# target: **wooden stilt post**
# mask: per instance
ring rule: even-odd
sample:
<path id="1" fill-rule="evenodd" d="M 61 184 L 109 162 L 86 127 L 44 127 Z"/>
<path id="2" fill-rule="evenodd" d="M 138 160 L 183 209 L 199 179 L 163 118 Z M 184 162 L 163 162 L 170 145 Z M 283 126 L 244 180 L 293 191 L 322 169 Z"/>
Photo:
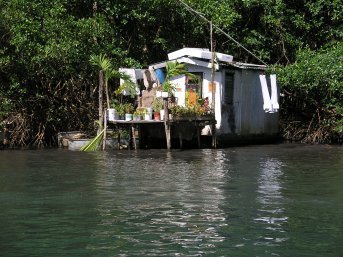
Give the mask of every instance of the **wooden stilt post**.
<path id="1" fill-rule="evenodd" d="M 107 129 L 107 120 L 106 113 L 104 113 L 104 130 L 103 141 L 102 150 L 105 150 L 106 149 L 106 145 Z"/>
<path id="2" fill-rule="evenodd" d="M 183 147 L 182 133 L 180 129 L 179 128 L 179 132 L 177 133 L 179 133 L 179 137 L 180 149 L 184 148 Z"/>
<path id="3" fill-rule="evenodd" d="M 167 148 L 169 151 L 171 148 L 171 134 L 169 120 L 168 102 L 168 98 L 163 98 L 164 106 L 164 122 L 166 138 Z"/>
<path id="4" fill-rule="evenodd" d="M 135 128 L 133 123 L 132 126 L 132 130 L 131 128 L 132 132 L 131 130 L 133 140 L 133 144 L 134 150 L 137 150 L 137 147 L 135 135 Z"/>
<path id="5" fill-rule="evenodd" d="M 211 128 L 212 132 L 212 148 L 215 149 L 217 148 L 216 131 L 216 124 L 212 124 Z"/>
<path id="6" fill-rule="evenodd" d="M 120 140 L 121 142 L 120 129 L 118 125 L 117 124 L 117 147 L 119 151 L 120 149 L 120 142 L 121 144 Z"/>
<path id="7" fill-rule="evenodd" d="M 141 149 L 142 149 L 143 145 L 143 139 L 144 141 L 142 134 L 142 128 L 140 124 L 138 124 L 138 135 L 139 141 L 138 148 Z"/>
<path id="8" fill-rule="evenodd" d="M 103 97 L 104 79 L 104 75 L 103 70 L 100 70 L 99 73 L 99 91 L 98 98 L 99 104 L 98 108 L 99 118 L 99 123 L 102 124 L 103 124 Z M 99 127 L 98 132 L 99 134 L 101 130 L 101 129 Z"/>
<path id="9" fill-rule="evenodd" d="M 215 79 L 215 66 L 214 62 L 215 56 L 213 41 L 213 25 L 211 20 L 210 23 L 210 29 L 211 47 L 211 51 L 212 55 L 211 62 L 211 72 L 212 96 L 212 100 L 211 105 L 213 109 L 213 113 L 214 119 L 216 116 L 216 111 L 215 113 L 216 108 L 216 104 L 215 101 L 216 97 L 215 96 L 216 92 Z M 217 146 L 216 141 L 216 125 L 215 123 L 211 125 L 212 135 L 212 148 L 214 148 L 214 150 Z"/>
<path id="10" fill-rule="evenodd" d="M 199 123 L 198 122 L 195 123 L 196 125 L 197 139 L 198 143 L 198 148 L 200 149 L 201 148 L 201 144 L 200 131 Z"/>

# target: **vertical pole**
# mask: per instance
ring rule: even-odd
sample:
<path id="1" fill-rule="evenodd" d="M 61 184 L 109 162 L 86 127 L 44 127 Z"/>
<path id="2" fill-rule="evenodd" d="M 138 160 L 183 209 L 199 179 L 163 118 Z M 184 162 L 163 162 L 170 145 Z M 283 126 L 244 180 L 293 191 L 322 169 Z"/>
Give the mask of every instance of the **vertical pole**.
<path id="1" fill-rule="evenodd" d="M 214 74 L 215 70 L 214 63 L 214 54 L 213 37 L 213 28 L 212 21 L 210 21 L 210 37 L 211 43 L 210 41 L 211 47 L 211 79 L 212 91 L 211 89 L 212 97 L 212 103 L 213 111 L 215 111 L 215 93 L 216 91 L 214 85 Z"/>
<path id="2" fill-rule="evenodd" d="M 211 94 L 212 92 L 212 101 L 211 105 L 212 107 L 213 115 L 215 118 L 215 107 L 216 109 L 215 99 L 216 89 L 214 84 L 215 70 L 214 61 L 215 55 L 214 51 L 213 38 L 213 25 L 211 20 L 210 23 L 210 29 L 211 47 L 211 55 L 212 53 L 211 62 L 211 81 L 212 89 Z M 216 124 L 213 124 L 211 128 L 212 132 L 212 148 L 216 148 Z"/>
<path id="3" fill-rule="evenodd" d="M 217 148 L 216 132 L 216 124 L 214 124 L 216 123 L 212 124 L 211 128 L 212 132 L 212 148 L 215 149 Z"/>
<path id="4" fill-rule="evenodd" d="M 183 149 L 183 144 L 182 133 L 179 125 L 178 129 L 179 127 L 179 131 L 178 134 L 179 132 L 179 137 L 180 149 Z"/>
<path id="5" fill-rule="evenodd" d="M 99 123 L 102 124 L 103 124 L 103 95 L 104 79 L 104 75 L 102 69 L 99 73 L 99 94 L 98 98 L 99 104 L 98 108 L 99 118 Z M 98 134 L 101 131 L 99 127 Z"/>
<path id="6" fill-rule="evenodd" d="M 198 146 L 199 150 L 201 147 L 201 143 L 200 130 L 199 123 L 197 122 L 195 122 L 196 128 L 197 138 Z"/>
<path id="7" fill-rule="evenodd" d="M 133 144 L 134 150 L 137 150 L 137 146 L 135 134 L 135 129 L 134 124 L 131 125 L 132 127 L 131 131 L 132 130 L 131 134 L 132 132 Z"/>
<path id="8" fill-rule="evenodd" d="M 104 114 L 104 130 L 103 141 L 102 150 L 105 150 L 106 146 L 107 129 L 107 122 L 106 111 Z"/>
<path id="9" fill-rule="evenodd" d="M 128 128 L 129 136 L 129 143 L 128 147 L 131 151 L 132 149 L 133 137 L 132 128 L 132 124 L 130 124 Z"/>
<path id="10" fill-rule="evenodd" d="M 167 148 L 169 151 L 171 148 L 171 137 L 170 128 L 169 119 L 168 102 L 168 98 L 163 98 L 164 106 L 164 112 L 165 117 L 164 122 L 166 138 Z"/>
<path id="11" fill-rule="evenodd" d="M 120 150 L 120 142 L 121 144 L 120 140 L 121 142 L 120 129 L 118 124 L 116 125 L 117 137 L 117 149 Z"/>

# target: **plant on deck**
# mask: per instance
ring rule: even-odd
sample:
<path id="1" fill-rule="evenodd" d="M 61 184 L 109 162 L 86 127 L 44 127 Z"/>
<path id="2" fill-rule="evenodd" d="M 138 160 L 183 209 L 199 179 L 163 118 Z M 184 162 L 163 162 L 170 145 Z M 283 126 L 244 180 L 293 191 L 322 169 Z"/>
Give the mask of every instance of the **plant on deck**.
<path id="1" fill-rule="evenodd" d="M 163 109 L 164 105 L 163 104 L 163 100 L 160 98 L 156 97 L 156 99 L 155 97 L 152 103 L 153 110 L 156 112 L 158 112 Z"/>
<path id="2" fill-rule="evenodd" d="M 164 82 L 161 87 L 162 90 L 169 93 L 171 96 L 175 91 L 175 86 L 171 83 L 171 79 L 182 75 L 186 75 L 190 78 L 195 79 L 197 78 L 197 76 L 189 72 L 188 73 L 187 67 L 185 63 L 180 63 L 176 61 L 170 61 L 166 63 L 166 77 Z"/>
<path id="3" fill-rule="evenodd" d="M 182 106 L 178 105 L 171 107 L 171 112 L 173 119 L 200 119 L 205 117 L 208 118 L 214 118 L 212 110 L 210 109 L 208 105 L 202 104 L 198 102 L 197 103 L 186 106 Z"/>

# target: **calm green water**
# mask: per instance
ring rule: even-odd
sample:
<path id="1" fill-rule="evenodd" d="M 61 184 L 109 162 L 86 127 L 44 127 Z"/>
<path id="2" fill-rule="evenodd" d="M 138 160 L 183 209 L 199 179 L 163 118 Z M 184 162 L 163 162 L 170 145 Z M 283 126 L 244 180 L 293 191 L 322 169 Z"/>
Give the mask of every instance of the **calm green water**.
<path id="1" fill-rule="evenodd" d="M 0 256 L 312 256 L 343 256 L 343 147 L 291 145 L 286 144 L 222 149 L 218 150 L 167 151 L 163 150 L 141 151 L 119 151 L 87 153 L 58 150 L 30 151 L 0 151 Z"/>

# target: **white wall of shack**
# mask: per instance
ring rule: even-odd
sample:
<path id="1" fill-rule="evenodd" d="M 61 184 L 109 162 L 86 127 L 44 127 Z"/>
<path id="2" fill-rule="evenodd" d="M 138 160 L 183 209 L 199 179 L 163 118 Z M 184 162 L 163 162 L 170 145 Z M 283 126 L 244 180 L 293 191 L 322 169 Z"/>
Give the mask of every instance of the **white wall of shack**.
<path id="1" fill-rule="evenodd" d="M 265 113 L 263 109 L 263 100 L 259 76 L 262 71 L 257 70 L 241 69 L 234 69 L 230 70 L 223 70 L 215 72 L 215 76 L 214 81 L 216 85 L 215 100 L 215 117 L 217 122 L 216 126 L 218 134 L 232 134 L 243 135 L 264 134 L 269 135 L 278 133 L 278 113 Z M 202 97 L 208 97 L 211 105 L 212 97 L 212 93 L 209 86 L 211 82 L 211 70 L 203 67 L 190 65 L 188 70 L 191 72 L 203 72 Z M 224 104 L 224 97 L 226 88 L 225 81 L 225 71 L 234 74 L 233 106 L 229 107 L 234 109 L 229 111 Z M 179 105 L 185 106 L 185 95 L 186 91 L 185 80 L 185 75 L 172 79 L 172 83 L 176 88 L 176 95 Z M 210 134 L 210 127 L 206 127 L 202 132 L 204 134 Z M 234 124 L 230 124 L 229 120 L 233 116 Z"/>
<path id="2" fill-rule="evenodd" d="M 228 121 L 229 119 L 229 114 L 227 110 L 221 110 L 223 118 L 222 117 L 220 133 L 223 134 L 228 134 L 233 133 L 241 135 L 251 135 L 264 134 L 269 135 L 278 133 L 278 113 L 265 113 L 263 109 L 263 99 L 259 77 L 261 71 L 257 70 L 239 69 L 241 70 L 236 70 L 228 71 L 234 73 L 234 93 L 233 108 L 235 131 L 232 131 Z M 223 90 L 223 95 L 224 95 L 226 88 L 224 85 Z M 222 74 L 226 74 L 224 70 Z"/>
<path id="3" fill-rule="evenodd" d="M 208 97 L 210 105 L 212 104 L 212 92 L 208 89 L 211 82 L 211 71 L 210 69 L 198 66 L 190 66 L 188 70 L 190 72 L 199 72 L 203 73 L 202 94 L 202 98 Z M 221 109 L 220 104 L 222 96 L 221 87 L 222 89 L 222 72 L 215 72 L 214 83 L 216 84 L 215 101 L 216 105 L 215 106 L 215 111 L 217 123 L 217 129 L 220 129 L 221 119 Z M 181 76 L 174 78 L 170 81 L 176 88 L 175 96 L 177 99 L 179 105 L 185 106 L 186 88 L 185 82 L 186 84 L 185 76 Z M 206 131 L 210 130 L 207 127 Z"/>
<path id="4" fill-rule="evenodd" d="M 185 96 L 186 84 L 185 86 L 186 79 L 185 75 L 181 75 L 183 76 L 173 77 L 175 78 L 171 79 L 171 83 L 175 88 L 175 96 L 177 100 L 178 105 L 185 106 Z"/>

